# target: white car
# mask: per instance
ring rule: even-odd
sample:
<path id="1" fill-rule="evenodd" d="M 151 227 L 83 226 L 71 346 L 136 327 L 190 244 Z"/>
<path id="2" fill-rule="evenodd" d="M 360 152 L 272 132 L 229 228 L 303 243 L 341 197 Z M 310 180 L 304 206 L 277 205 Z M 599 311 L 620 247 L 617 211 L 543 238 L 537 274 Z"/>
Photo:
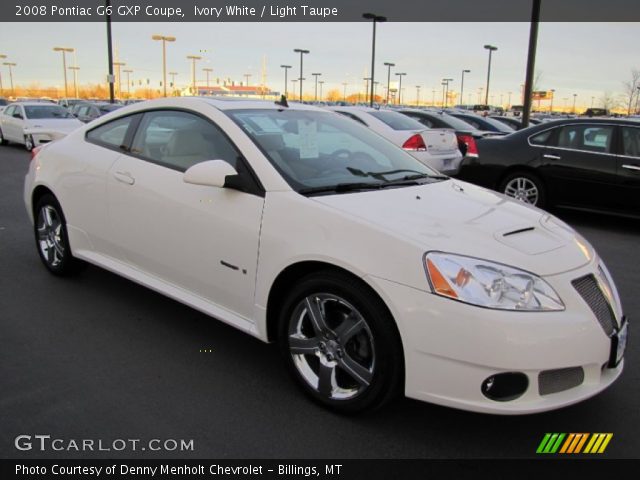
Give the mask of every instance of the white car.
<path id="1" fill-rule="evenodd" d="M 365 125 L 407 151 L 413 156 L 423 163 L 446 175 L 454 175 L 458 173 L 463 156 L 459 148 L 457 138 L 454 132 L 435 129 L 428 129 L 418 121 L 395 111 L 358 106 L 335 106 L 328 109 L 349 117 Z"/>
<path id="2" fill-rule="evenodd" d="M 622 372 L 627 325 L 615 286 L 605 266 L 592 247 L 566 224 L 542 211 L 488 190 L 441 176 L 392 143 L 348 118 L 311 106 L 261 101 L 188 97 L 161 99 L 124 107 L 36 151 L 25 180 L 24 198 L 41 260 L 53 274 L 73 274 L 80 260 L 95 264 L 166 295 L 267 342 L 277 342 L 292 376 L 306 393 L 325 406 L 348 413 L 380 406 L 399 392 L 416 399 L 478 412 L 523 414 L 559 408 L 586 399 L 608 387 Z"/>
<path id="3" fill-rule="evenodd" d="M 27 150 L 31 151 L 34 147 L 62 138 L 83 124 L 69 113 L 65 108 L 54 104 L 42 102 L 21 102 L 8 105 L 0 115 L 0 144 L 11 142 L 23 144 Z"/>

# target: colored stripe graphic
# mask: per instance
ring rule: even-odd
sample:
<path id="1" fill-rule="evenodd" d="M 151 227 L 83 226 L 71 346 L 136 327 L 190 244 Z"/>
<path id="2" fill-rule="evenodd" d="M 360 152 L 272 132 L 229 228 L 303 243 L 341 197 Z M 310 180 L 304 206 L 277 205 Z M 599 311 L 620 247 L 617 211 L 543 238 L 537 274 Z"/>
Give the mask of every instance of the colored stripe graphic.
<path id="1" fill-rule="evenodd" d="M 571 433 L 567 434 L 563 433 L 546 433 L 543 438 L 536 451 L 539 454 L 578 454 L 582 453 L 587 454 L 603 454 L 614 435 L 611 433 Z"/>

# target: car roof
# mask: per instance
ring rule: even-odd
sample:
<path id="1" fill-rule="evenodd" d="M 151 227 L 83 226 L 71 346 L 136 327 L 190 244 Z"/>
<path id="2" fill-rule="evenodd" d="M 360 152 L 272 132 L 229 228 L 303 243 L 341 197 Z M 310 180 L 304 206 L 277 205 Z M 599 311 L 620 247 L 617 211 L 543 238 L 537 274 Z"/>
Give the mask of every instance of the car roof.
<path id="1" fill-rule="evenodd" d="M 176 97 L 171 99 L 178 104 L 185 101 L 181 99 L 201 100 L 211 105 L 220 110 L 256 109 L 280 109 L 284 108 L 300 110 L 305 110 L 324 111 L 324 109 L 311 105 L 303 104 L 296 102 L 288 102 L 288 107 L 277 104 L 272 100 L 262 100 L 220 96 L 206 97 L 198 96 L 200 97 Z M 158 100 L 149 100 L 142 108 L 147 108 Z"/>
<path id="2" fill-rule="evenodd" d="M 25 101 L 21 102 L 14 102 L 7 106 L 13 105 L 32 106 L 53 106 L 63 108 L 58 105 L 58 104 L 54 103 L 39 101 Z"/>

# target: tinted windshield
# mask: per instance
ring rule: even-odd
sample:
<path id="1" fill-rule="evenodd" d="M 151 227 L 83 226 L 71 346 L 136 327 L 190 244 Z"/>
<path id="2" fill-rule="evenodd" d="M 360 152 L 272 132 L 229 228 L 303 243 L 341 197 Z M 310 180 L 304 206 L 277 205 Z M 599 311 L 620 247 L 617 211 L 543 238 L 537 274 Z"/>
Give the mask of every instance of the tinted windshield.
<path id="1" fill-rule="evenodd" d="M 262 150 L 273 165 L 295 190 L 300 191 L 311 188 L 338 186 L 342 184 L 365 183 L 373 186 L 396 182 L 410 176 L 438 176 L 437 172 L 424 165 L 410 155 L 365 127 L 350 119 L 334 113 L 302 110 L 262 110 L 234 110 L 226 112 Z"/>
<path id="2" fill-rule="evenodd" d="M 118 109 L 122 107 L 122 105 L 110 104 L 106 104 L 108 105 L 103 105 L 99 106 L 100 111 L 104 113 L 110 112 Z"/>
<path id="3" fill-rule="evenodd" d="M 55 105 L 39 105 L 37 106 L 24 106 L 26 118 L 31 119 L 52 119 L 69 118 L 73 118 L 71 114 L 67 110 L 62 107 Z"/>
<path id="4" fill-rule="evenodd" d="M 376 111 L 374 112 L 367 112 L 372 116 L 381 121 L 390 127 L 395 130 L 423 130 L 426 128 L 420 122 L 397 112 L 389 111 Z"/>
<path id="5" fill-rule="evenodd" d="M 438 117 L 450 127 L 455 129 L 464 131 L 477 130 L 476 128 L 463 120 L 447 114 L 438 115 Z"/>
<path id="6" fill-rule="evenodd" d="M 508 125 L 504 123 L 494 119 L 486 117 L 483 117 L 482 120 L 493 126 L 500 131 L 503 132 L 507 133 L 511 133 L 515 131 L 515 129 Z"/>

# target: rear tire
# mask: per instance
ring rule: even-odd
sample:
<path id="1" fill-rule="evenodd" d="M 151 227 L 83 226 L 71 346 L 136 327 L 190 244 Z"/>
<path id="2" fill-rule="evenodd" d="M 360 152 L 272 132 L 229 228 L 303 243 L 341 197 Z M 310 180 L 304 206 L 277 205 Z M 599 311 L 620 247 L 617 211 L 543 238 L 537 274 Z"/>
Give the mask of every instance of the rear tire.
<path id="1" fill-rule="evenodd" d="M 1 128 L 0 130 L 0 145 L 7 145 L 8 143 L 8 139 L 7 141 L 3 135 Z"/>
<path id="2" fill-rule="evenodd" d="M 37 201 L 34 211 L 34 232 L 36 244 L 40 259 L 48 270 L 52 273 L 59 276 L 66 276 L 76 273 L 83 264 L 73 257 L 69 244 L 65 218 L 59 203 L 53 195 L 45 194 Z"/>
<path id="3" fill-rule="evenodd" d="M 506 176 L 500 184 L 499 189 L 500 192 L 514 199 L 543 209 L 547 204 L 546 192 L 542 180 L 536 175 L 530 172 L 524 171 L 516 171 Z"/>
<path id="4" fill-rule="evenodd" d="M 383 303 L 367 286 L 347 275 L 339 272 L 325 271 L 303 277 L 293 288 L 282 304 L 279 321 L 279 347 L 287 368 L 301 389 L 316 402 L 339 413 L 353 414 L 379 408 L 400 393 L 404 376 L 404 365 L 401 341 L 393 319 Z"/>

